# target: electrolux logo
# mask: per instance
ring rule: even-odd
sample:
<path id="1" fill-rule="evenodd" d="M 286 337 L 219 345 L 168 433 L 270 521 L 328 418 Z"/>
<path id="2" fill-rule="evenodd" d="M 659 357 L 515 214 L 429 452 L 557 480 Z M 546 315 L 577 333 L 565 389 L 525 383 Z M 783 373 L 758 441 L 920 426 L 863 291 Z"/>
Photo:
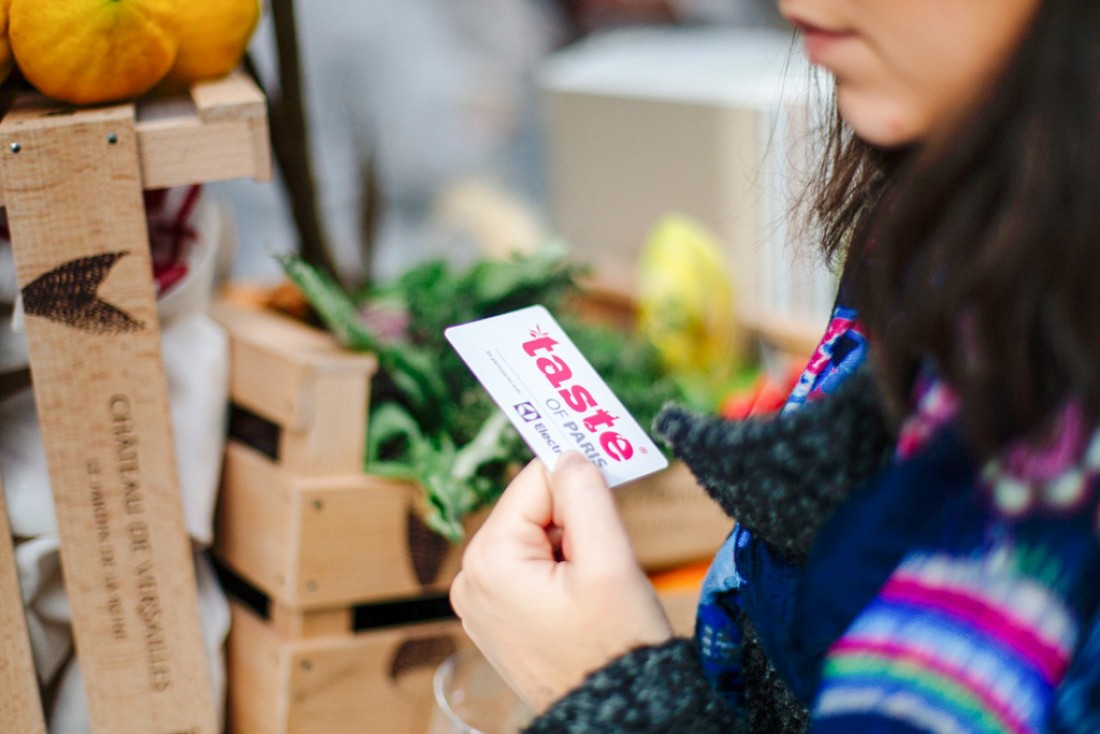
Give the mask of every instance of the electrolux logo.
<path id="1" fill-rule="evenodd" d="M 514 408 L 521 418 L 528 423 L 538 420 L 542 417 L 539 412 L 531 402 L 523 402 L 514 406 Z"/>

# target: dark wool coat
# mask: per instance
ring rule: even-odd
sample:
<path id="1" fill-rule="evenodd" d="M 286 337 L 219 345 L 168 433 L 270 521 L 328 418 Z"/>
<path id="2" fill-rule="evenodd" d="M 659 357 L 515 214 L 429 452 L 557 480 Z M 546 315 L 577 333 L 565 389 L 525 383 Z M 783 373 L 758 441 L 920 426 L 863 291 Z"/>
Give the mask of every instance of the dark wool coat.
<path id="1" fill-rule="evenodd" d="M 734 423 L 714 417 L 695 416 L 670 405 L 656 420 L 654 429 L 727 513 L 748 529 L 779 557 L 798 564 L 806 559 L 821 527 L 847 495 L 887 462 L 893 442 L 872 376 L 866 368 L 850 378 L 829 397 L 791 412 Z M 731 712 L 709 685 L 691 640 L 681 639 L 632 651 L 592 675 L 527 728 L 525 734 L 635 732 L 711 734 L 745 732 L 776 734 L 805 731 L 809 722 L 806 707 L 791 692 L 773 668 L 750 619 L 742 615 L 744 641 L 741 650 L 747 712 Z"/>

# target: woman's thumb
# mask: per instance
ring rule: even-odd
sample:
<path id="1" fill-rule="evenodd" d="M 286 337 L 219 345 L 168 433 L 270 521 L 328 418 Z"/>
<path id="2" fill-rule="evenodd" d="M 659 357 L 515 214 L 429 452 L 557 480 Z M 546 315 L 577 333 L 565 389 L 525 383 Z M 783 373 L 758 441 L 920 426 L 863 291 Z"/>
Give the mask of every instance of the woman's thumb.
<path id="1" fill-rule="evenodd" d="M 550 476 L 550 483 L 553 502 L 553 522 L 563 530 L 563 553 L 566 560 L 610 559 L 624 553 L 632 557 L 630 543 L 618 512 L 612 493 L 599 469 L 578 452 L 570 451 L 559 457 Z"/>

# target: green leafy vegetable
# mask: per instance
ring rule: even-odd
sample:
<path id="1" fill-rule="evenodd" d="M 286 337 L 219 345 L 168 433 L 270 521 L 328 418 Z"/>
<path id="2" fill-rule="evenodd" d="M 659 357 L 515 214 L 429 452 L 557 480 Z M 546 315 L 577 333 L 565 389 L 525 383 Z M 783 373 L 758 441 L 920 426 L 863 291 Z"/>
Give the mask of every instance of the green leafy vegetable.
<path id="1" fill-rule="evenodd" d="M 328 329 L 349 349 L 376 353 L 381 373 L 372 389 L 372 408 L 368 427 L 367 472 L 417 482 L 424 491 L 425 522 L 440 534 L 457 542 L 463 535 L 462 518 L 496 500 L 511 476 L 532 457 L 526 446 L 443 337 L 444 328 L 540 303 L 556 314 L 569 335 L 641 424 L 648 425 L 664 402 L 683 397 L 674 380 L 665 373 L 653 347 L 623 330 L 593 325 L 570 313 L 567 300 L 579 293 L 576 281 L 582 269 L 566 260 L 562 251 L 546 248 L 530 256 L 508 260 L 482 260 L 461 273 L 441 259 L 410 269 L 392 284 L 363 294 L 360 303 L 346 295 L 336 283 L 293 255 L 280 260 L 289 278 L 301 289 Z M 399 334 L 386 334 L 370 322 L 377 310 L 400 315 L 404 327 Z"/>

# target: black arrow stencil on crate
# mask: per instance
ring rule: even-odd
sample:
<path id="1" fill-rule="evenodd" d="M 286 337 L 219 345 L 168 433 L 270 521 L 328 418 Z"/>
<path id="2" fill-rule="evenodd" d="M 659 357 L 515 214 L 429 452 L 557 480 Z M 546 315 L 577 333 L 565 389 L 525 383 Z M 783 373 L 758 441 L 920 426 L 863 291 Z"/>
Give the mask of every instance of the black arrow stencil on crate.
<path id="1" fill-rule="evenodd" d="M 37 278 L 22 289 L 23 308 L 26 314 L 45 318 L 91 334 L 104 335 L 126 333 L 143 330 L 145 325 L 117 307 L 99 298 L 97 291 L 113 267 L 129 251 L 121 251 L 76 259 L 65 263 Z"/>
<path id="2" fill-rule="evenodd" d="M 417 580 L 422 586 L 429 586 L 438 582 L 444 559 L 450 546 L 449 542 L 426 525 L 417 512 L 409 508 L 406 517 L 406 526 L 408 550 Z"/>

